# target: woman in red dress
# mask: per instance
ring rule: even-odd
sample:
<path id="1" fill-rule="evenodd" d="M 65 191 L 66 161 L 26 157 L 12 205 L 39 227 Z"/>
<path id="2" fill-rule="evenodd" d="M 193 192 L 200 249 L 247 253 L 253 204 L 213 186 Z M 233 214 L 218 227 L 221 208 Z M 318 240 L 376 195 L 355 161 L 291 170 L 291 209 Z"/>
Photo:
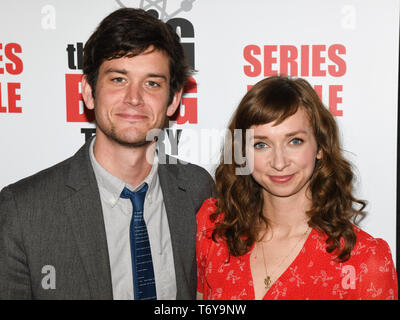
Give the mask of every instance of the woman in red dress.
<path id="1" fill-rule="evenodd" d="M 245 153 L 245 163 L 224 163 L 223 157 L 216 171 L 216 180 L 218 199 L 208 199 L 197 213 L 197 241 L 198 299 L 398 299 L 397 277 L 389 247 L 384 240 L 374 238 L 356 226 L 356 218 L 363 214 L 366 203 L 353 197 L 353 175 L 350 164 L 343 157 L 340 150 L 337 126 L 332 116 L 323 105 L 315 91 L 305 80 L 278 76 L 265 79 L 256 84 L 244 97 L 238 107 L 229 126 L 230 135 L 236 137 L 225 144 L 224 156 L 229 151 Z M 234 129 L 252 130 L 253 135 L 241 137 L 239 142 Z M 245 174 L 240 169 L 251 167 L 251 174 Z"/>

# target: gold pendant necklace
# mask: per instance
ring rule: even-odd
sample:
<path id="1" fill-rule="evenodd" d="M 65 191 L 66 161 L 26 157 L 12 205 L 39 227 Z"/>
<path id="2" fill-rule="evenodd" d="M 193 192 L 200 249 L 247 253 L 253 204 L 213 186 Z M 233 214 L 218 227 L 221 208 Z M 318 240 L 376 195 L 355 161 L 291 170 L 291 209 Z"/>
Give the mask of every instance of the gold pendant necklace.
<path id="1" fill-rule="evenodd" d="M 271 287 L 272 281 L 270 277 L 271 276 L 266 275 L 266 278 L 264 280 L 265 287 L 267 290 Z"/>
<path id="2" fill-rule="evenodd" d="M 265 276 L 264 281 L 265 289 L 268 291 L 271 287 L 273 283 L 272 278 L 275 272 L 275 270 L 278 270 L 279 268 L 286 260 L 298 245 L 301 241 L 308 233 L 311 228 L 310 229 L 310 225 L 305 232 L 296 243 L 295 245 L 289 252 L 282 260 L 279 264 L 275 269 L 274 272 L 269 275 L 268 274 L 268 273 L 265 261 L 264 246 L 263 242 L 261 240 L 261 246 L 263 256 L 263 260 L 265 269 L 265 273 L 266 277 Z"/>

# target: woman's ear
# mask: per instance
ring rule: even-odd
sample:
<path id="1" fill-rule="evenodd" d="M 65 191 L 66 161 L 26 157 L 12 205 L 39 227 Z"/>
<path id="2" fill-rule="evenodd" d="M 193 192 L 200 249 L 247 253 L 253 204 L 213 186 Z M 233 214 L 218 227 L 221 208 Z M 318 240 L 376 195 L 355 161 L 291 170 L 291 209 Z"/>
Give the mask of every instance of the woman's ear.
<path id="1" fill-rule="evenodd" d="M 316 155 L 316 159 L 321 160 L 319 159 L 323 159 L 322 158 L 323 153 L 321 148 L 320 147 Z"/>

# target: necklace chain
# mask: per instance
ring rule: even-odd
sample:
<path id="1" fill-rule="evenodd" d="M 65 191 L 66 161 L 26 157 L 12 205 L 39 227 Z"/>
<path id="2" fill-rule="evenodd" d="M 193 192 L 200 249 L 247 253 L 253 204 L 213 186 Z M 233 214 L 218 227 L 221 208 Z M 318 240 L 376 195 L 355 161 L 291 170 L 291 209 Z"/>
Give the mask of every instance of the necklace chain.
<path id="1" fill-rule="evenodd" d="M 286 260 L 298 245 L 308 233 L 311 228 L 309 225 L 307 229 L 304 233 L 292 248 L 287 255 L 283 258 L 279 264 L 274 270 L 274 272 L 269 275 L 267 269 L 265 261 L 264 246 L 263 242 L 261 240 L 261 247 L 263 256 L 263 260 L 265 269 L 265 273 L 266 277 L 264 279 L 265 290 L 269 290 L 273 283 L 272 280 L 272 276 L 274 275 L 275 271 L 279 269 L 279 268 Z"/>

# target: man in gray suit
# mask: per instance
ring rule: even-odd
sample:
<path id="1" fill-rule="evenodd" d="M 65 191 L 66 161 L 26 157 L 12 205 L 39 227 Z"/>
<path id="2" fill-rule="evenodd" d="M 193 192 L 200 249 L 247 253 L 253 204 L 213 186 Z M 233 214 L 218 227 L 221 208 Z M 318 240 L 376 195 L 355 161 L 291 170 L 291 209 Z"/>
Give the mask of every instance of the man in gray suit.
<path id="1" fill-rule="evenodd" d="M 88 141 L 74 156 L 52 167 L 4 188 L 0 194 L 0 299 L 194 299 L 196 290 L 196 265 L 195 261 L 196 213 L 204 201 L 214 194 L 214 183 L 209 174 L 198 166 L 172 161 L 165 164 L 157 153 L 154 141 L 148 141 L 148 132 L 153 129 L 161 129 L 179 106 L 183 87 L 188 77 L 188 67 L 179 38 L 169 26 L 141 10 L 131 9 L 119 9 L 104 19 L 85 45 L 82 87 L 82 94 L 87 107 L 94 110 L 97 124 L 96 136 Z M 142 235 L 150 245 L 139 249 L 133 216 L 142 214 L 147 231 Z M 134 201 L 122 196 L 126 191 L 129 196 L 145 191 L 144 209 L 136 209 Z M 146 262 L 139 262 L 138 249 L 146 250 Z M 152 294 L 141 296 L 142 286 L 149 287 Z"/>

